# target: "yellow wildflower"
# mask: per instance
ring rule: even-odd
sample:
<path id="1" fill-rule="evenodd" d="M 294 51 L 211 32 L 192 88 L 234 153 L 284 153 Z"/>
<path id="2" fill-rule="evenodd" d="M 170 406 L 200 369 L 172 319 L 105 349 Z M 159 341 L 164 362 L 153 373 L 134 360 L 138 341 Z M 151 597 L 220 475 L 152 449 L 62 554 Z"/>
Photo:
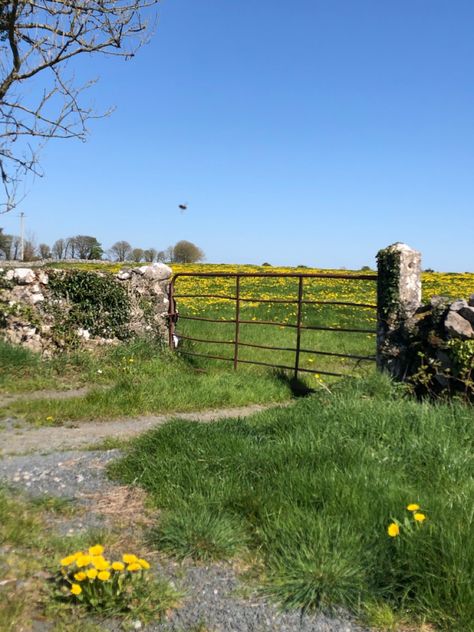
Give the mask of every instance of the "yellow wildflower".
<path id="1" fill-rule="evenodd" d="M 125 567 L 125 566 L 122 562 L 116 561 L 117 562 L 113 562 L 112 565 L 113 570 L 119 571 L 123 571 Z"/>
<path id="2" fill-rule="evenodd" d="M 82 589 L 80 585 L 78 584 L 72 584 L 70 591 L 71 593 L 75 595 L 79 595 L 82 591 Z"/>
<path id="3" fill-rule="evenodd" d="M 96 556 L 92 558 L 90 563 L 98 570 L 102 571 L 108 569 L 110 565 L 109 561 L 104 559 L 102 556 Z"/>
<path id="4" fill-rule="evenodd" d="M 71 555 L 64 558 L 60 561 L 60 565 L 63 566 L 68 566 L 74 563 L 75 559 L 76 559 L 75 556 Z"/>
<path id="5" fill-rule="evenodd" d="M 389 526 L 387 530 L 388 534 L 390 537 L 394 537 L 398 536 L 400 531 L 399 527 L 396 523 L 392 522 Z"/>
<path id="6" fill-rule="evenodd" d="M 52 416 L 47 416 L 46 419 L 46 421 L 51 422 L 49 421 L 54 421 L 54 417 Z"/>
<path id="7" fill-rule="evenodd" d="M 74 578 L 78 581 L 82 581 L 86 579 L 87 577 L 86 573 L 82 571 L 78 571 L 80 572 L 74 574 Z"/>
<path id="8" fill-rule="evenodd" d="M 142 569 L 142 566 L 137 562 L 133 562 L 127 566 L 127 570 L 131 572 L 138 571 Z"/>
<path id="9" fill-rule="evenodd" d="M 137 557 L 136 555 L 132 554 L 124 554 L 122 557 L 124 563 L 129 564 L 136 562 L 138 558 Z"/>
<path id="10" fill-rule="evenodd" d="M 98 571 L 94 568 L 90 569 L 89 568 L 86 572 L 88 578 L 90 579 L 94 579 L 97 577 L 98 573 Z"/>
<path id="11" fill-rule="evenodd" d="M 87 555 L 81 555 L 76 559 L 76 563 L 79 568 L 89 565 L 91 561 L 91 556 Z"/>
<path id="12" fill-rule="evenodd" d="M 143 569 L 148 569 L 150 568 L 150 564 L 144 559 L 138 559 L 138 563 L 140 564 Z"/>
<path id="13" fill-rule="evenodd" d="M 102 581 L 107 581 L 110 577 L 110 572 L 105 570 L 98 573 L 98 579 Z"/>
<path id="14" fill-rule="evenodd" d="M 92 556 L 101 556 L 104 551 L 104 550 L 103 546 L 99 545 L 95 545 L 91 547 L 90 547 L 88 553 Z"/>
<path id="15" fill-rule="evenodd" d="M 411 504 L 410 504 L 406 507 L 408 511 L 417 511 L 421 508 L 420 507 L 418 504 L 414 503 Z"/>
<path id="16" fill-rule="evenodd" d="M 418 522 L 423 522 L 426 518 L 426 516 L 422 513 L 418 513 L 418 512 L 413 515 L 414 519 Z"/>

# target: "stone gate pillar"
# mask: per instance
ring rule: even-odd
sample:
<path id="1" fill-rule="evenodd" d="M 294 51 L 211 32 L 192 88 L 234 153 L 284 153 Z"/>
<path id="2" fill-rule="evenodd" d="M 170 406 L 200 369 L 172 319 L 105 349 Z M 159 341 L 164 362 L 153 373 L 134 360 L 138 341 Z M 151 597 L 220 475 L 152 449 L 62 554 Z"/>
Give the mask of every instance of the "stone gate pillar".
<path id="1" fill-rule="evenodd" d="M 377 299 L 377 366 L 379 370 L 386 371 L 398 379 L 403 379 L 406 374 L 407 366 L 407 338 L 404 324 L 416 311 L 421 303 L 421 254 L 402 243 L 396 243 L 378 252 L 377 256 L 378 270 Z"/>

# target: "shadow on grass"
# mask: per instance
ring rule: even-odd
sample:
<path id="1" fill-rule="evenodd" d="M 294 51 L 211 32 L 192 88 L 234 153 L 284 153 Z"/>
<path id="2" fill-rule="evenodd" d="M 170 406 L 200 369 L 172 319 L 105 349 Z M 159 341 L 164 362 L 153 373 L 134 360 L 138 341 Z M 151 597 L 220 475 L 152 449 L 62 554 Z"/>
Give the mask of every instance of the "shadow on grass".
<path id="1" fill-rule="evenodd" d="M 308 386 L 304 381 L 300 379 L 290 375 L 281 370 L 274 372 L 274 374 L 277 380 L 282 383 L 289 388 L 292 394 L 295 398 L 306 397 L 316 392 L 316 390 Z"/>

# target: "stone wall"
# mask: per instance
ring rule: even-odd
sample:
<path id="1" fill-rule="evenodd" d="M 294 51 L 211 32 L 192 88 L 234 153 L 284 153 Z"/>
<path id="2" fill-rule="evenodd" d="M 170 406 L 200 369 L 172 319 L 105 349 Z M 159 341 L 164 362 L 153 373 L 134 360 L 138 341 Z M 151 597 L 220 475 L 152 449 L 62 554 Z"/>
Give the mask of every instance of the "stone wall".
<path id="1" fill-rule="evenodd" d="M 443 390 L 449 392 L 463 391 L 474 397 L 474 294 L 468 299 L 459 299 L 451 302 L 445 297 L 433 297 L 426 303 L 422 304 L 421 287 L 421 255 L 404 244 L 396 243 L 378 253 L 378 314 L 377 363 L 380 370 L 385 371 L 398 380 L 411 382 L 420 394 L 436 394 Z"/>
<path id="2" fill-rule="evenodd" d="M 117 274 L 95 271 L 49 269 L 45 267 L 0 267 L 0 338 L 48 355 L 63 348 L 86 347 L 115 343 L 136 336 L 152 336 L 166 340 L 168 303 L 167 293 L 172 271 L 166 264 L 159 263 L 138 267 L 121 269 Z"/>

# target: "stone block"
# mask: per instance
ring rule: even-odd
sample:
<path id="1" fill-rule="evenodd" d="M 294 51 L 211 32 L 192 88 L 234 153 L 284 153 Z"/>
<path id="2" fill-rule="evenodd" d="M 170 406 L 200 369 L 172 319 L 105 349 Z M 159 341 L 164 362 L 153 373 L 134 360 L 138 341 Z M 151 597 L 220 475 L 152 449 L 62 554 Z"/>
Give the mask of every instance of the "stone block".
<path id="1" fill-rule="evenodd" d="M 459 314 L 465 319 L 474 327 L 474 306 L 467 306 L 465 307 L 464 307 L 459 310 Z"/>
<path id="2" fill-rule="evenodd" d="M 450 308 L 449 306 L 450 311 L 459 312 L 463 308 L 468 306 L 468 304 L 466 300 L 462 299 L 459 299 L 450 304 Z"/>
<path id="3" fill-rule="evenodd" d="M 25 285 L 35 283 L 36 279 L 35 274 L 33 270 L 29 268 L 17 268 L 13 270 L 13 278 L 18 284 Z"/>
<path id="4" fill-rule="evenodd" d="M 474 337 L 474 330 L 471 324 L 457 312 L 450 311 L 445 321 L 445 329 L 448 335 L 455 338 L 459 338 L 465 340 L 470 339 Z"/>

